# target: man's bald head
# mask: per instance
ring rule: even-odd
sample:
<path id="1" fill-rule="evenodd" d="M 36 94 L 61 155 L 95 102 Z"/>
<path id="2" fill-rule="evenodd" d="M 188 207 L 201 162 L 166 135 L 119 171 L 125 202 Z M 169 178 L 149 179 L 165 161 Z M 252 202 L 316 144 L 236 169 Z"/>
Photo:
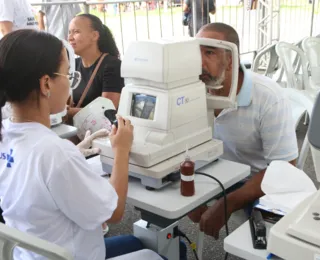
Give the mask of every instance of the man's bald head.
<path id="1" fill-rule="evenodd" d="M 238 34 L 234 28 L 226 24 L 222 23 L 211 23 L 203 26 L 199 31 L 196 37 L 214 38 L 219 40 L 223 40 L 233 43 L 237 46 L 239 52 L 240 50 L 240 43 Z M 217 33 L 223 36 L 222 39 L 220 38 L 222 37 L 216 37 Z M 210 34 L 212 34 L 212 37 L 210 37 Z"/>

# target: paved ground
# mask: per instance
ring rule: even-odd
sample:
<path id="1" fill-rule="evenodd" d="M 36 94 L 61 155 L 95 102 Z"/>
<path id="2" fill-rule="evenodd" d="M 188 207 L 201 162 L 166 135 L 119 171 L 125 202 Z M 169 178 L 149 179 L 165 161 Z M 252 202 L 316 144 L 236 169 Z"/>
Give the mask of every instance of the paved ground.
<path id="1" fill-rule="evenodd" d="M 223 229 L 220 234 L 220 240 L 216 241 L 210 237 L 206 237 L 204 243 L 204 251 L 203 260 L 220 260 L 224 259 L 223 240 L 225 236 L 225 232 Z M 132 234 L 132 226 L 135 221 L 139 219 L 139 212 L 135 211 L 131 206 L 127 205 L 126 210 L 125 216 L 121 224 L 111 226 L 109 235 L 113 236 L 121 234 Z M 192 223 L 187 217 L 181 220 L 180 228 L 189 236 L 191 240 L 195 241 L 197 234 L 198 230 L 197 225 Z M 305 172 L 315 181 L 315 174 L 311 156 L 309 155 L 306 162 L 305 168 Z M 300 147 L 306 133 L 307 127 L 302 124 L 301 123 L 297 130 L 297 136 Z M 237 228 L 237 225 L 231 221 L 229 223 L 229 227 L 231 231 Z M 195 259 L 190 250 L 189 249 L 188 259 Z M 228 260 L 235 260 L 240 258 L 233 256 L 229 256 Z"/>

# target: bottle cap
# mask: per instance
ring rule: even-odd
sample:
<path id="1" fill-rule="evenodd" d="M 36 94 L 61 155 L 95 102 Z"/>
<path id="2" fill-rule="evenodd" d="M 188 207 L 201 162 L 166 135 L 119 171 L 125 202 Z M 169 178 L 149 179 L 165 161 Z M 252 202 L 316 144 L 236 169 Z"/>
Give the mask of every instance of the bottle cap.
<path id="1" fill-rule="evenodd" d="M 186 144 L 186 151 L 185 156 L 185 160 L 190 160 L 189 152 L 188 148 L 188 144 Z"/>

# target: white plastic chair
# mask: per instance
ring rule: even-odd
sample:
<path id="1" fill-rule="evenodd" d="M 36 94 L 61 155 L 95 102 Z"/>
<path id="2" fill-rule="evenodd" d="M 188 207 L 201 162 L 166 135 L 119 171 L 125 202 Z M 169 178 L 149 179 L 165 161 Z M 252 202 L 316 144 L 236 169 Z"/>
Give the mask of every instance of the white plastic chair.
<path id="1" fill-rule="evenodd" d="M 73 257 L 63 248 L 59 246 L 36 237 L 22 232 L 18 230 L 5 225 L 0 222 L 0 241 L 2 245 L 2 248 L 0 248 L 0 259 L 9 260 L 13 259 L 13 251 L 15 247 L 19 247 L 33 252 L 42 256 L 46 257 L 51 260 L 73 260 Z"/>
<path id="2" fill-rule="evenodd" d="M 293 64 L 292 64 L 295 69 L 295 74 L 301 78 L 302 80 L 302 73 L 301 68 L 302 62 L 300 58 L 299 54 L 295 53 L 297 54 L 294 55 Z M 304 38 L 303 38 L 297 42 L 293 44 L 295 46 L 301 49 L 302 49 L 302 43 L 305 38 L 308 38 L 306 37 Z"/>
<path id="3" fill-rule="evenodd" d="M 295 89 L 289 88 L 282 89 L 286 94 L 289 99 L 290 100 L 293 107 L 293 114 L 297 108 L 302 108 L 307 114 L 310 119 L 310 115 L 311 116 L 314 104 L 314 101 L 310 99 L 310 98 L 306 96 L 300 91 Z M 309 147 L 309 143 L 307 139 L 307 135 L 306 135 L 302 146 L 300 150 L 299 156 L 297 162 L 296 167 L 302 170 L 303 170 L 307 155 L 308 155 Z M 300 119 L 302 118 L 301 112 L 296 111 L 300 116 L 301 114 Z M 298 125 L 300 120 L 298 120 L 295 123 L 297 128 L 297 124 Z M 297 119 L 297 115 L 293 115 L 294 119 L 296 117 Z"/>
<path id="4" fill-rule="evenodd" d="M 310 71 L 310 83 L 312 87 L 316 88 L 320 88 L 320 38 L 312 37 L 308 37 L 303 40 L 302 45 L 302 49 L 303 49 L 305 53 L 307 58 Z"/>
<path id="5" fill-rule="evenodd" d="M 303 90 L 304 94 L 314 100 L 320 88 L 316 87 L 310 85 L 309 78 L 308 65 L 308 61 L 306 56 L 302 49 L 292 44 L 284 42 L 279 42 L 276 46 L 276 51 L 278 55 L 287 77 L 288 83 L 288 87 L 300 90 Z M 301 61 L 302 79 L 297 78 L 291 59 L 293 53 L 297 54 Z"/>
<path id="6" fill-rule="evenodd" d="M 280 60 L 285 72 L 288 84 L 287 83 L 287 87 L 293 88 L 298 90 L 309 89 L 308 78 L 307 61 L 306 57 L 303 52 L 300 48 L 292 44 L 284 42 L 279 42 L 276 46 L 276 52 Z M 301 66 L 303 74 L 303 78 L 301 80 L 296 74 L 296 68 L 294 67 L 294 63 L 298 56 L 301 61 Z"/>
<path id="7" fill-rule="evenodd" d="M 257 73 L 261 73 L 261 64 L 266 62 L 265 66 L 267 67 L 263 68 L 263 75 L 269 77 L 269 78 L 273 78 L 279 83 L 282 77 L 283 71 L 281 73 L 281 69 L 279 65 L 279 58 L 275 50 L 276 43 L 271 45 L 266 47 L 259 52 L 256 56 L 253 63 L 252 70 L 252 71 Z M 274 78 L 274 76 L 277 75 L 277 78 Z M 278 72 L 280 69 L 280 75 Z"/>
<path id="8" fill-rule="evenodd" d="M 276 51 L 278 55 L 285 72 L 287 79 L 288 84 L 287 85 L 288 88 L 293 88 L 299 90 L 307 97 L 313 102 L 314 102 L 317 95 L 320 89 L 319 87 L 316 87 L 310 84 L 309 77 L 308 64 L 308 60 L 305 54 L 302 49 L 295 45 L 284 42 L 281 42 L 276 45 Z M 302 75 L 297 73 L 297 65 L 293 63 L 298 59 L 299 60 L 298 71 L 302 70 Z M 307 117 L 306 115 L 305 124 L 307 123 Z M 294 56 L 294 62 L 291 61 Z"/>

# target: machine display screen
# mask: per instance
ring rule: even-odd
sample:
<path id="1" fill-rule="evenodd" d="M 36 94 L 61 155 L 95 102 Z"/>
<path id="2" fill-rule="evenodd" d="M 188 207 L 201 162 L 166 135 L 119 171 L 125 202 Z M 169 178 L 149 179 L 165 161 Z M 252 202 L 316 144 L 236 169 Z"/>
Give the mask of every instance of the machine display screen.
<path id="1" fill-rule="evenodd" d="M 144 119 L 153 120 L 154 120 L 154 116 L 156 101 L 156 97 L 154 96 L 147 95 L 143 94 L 135 93 L 132 95 L 131 112 L 131 116 Z"/>

